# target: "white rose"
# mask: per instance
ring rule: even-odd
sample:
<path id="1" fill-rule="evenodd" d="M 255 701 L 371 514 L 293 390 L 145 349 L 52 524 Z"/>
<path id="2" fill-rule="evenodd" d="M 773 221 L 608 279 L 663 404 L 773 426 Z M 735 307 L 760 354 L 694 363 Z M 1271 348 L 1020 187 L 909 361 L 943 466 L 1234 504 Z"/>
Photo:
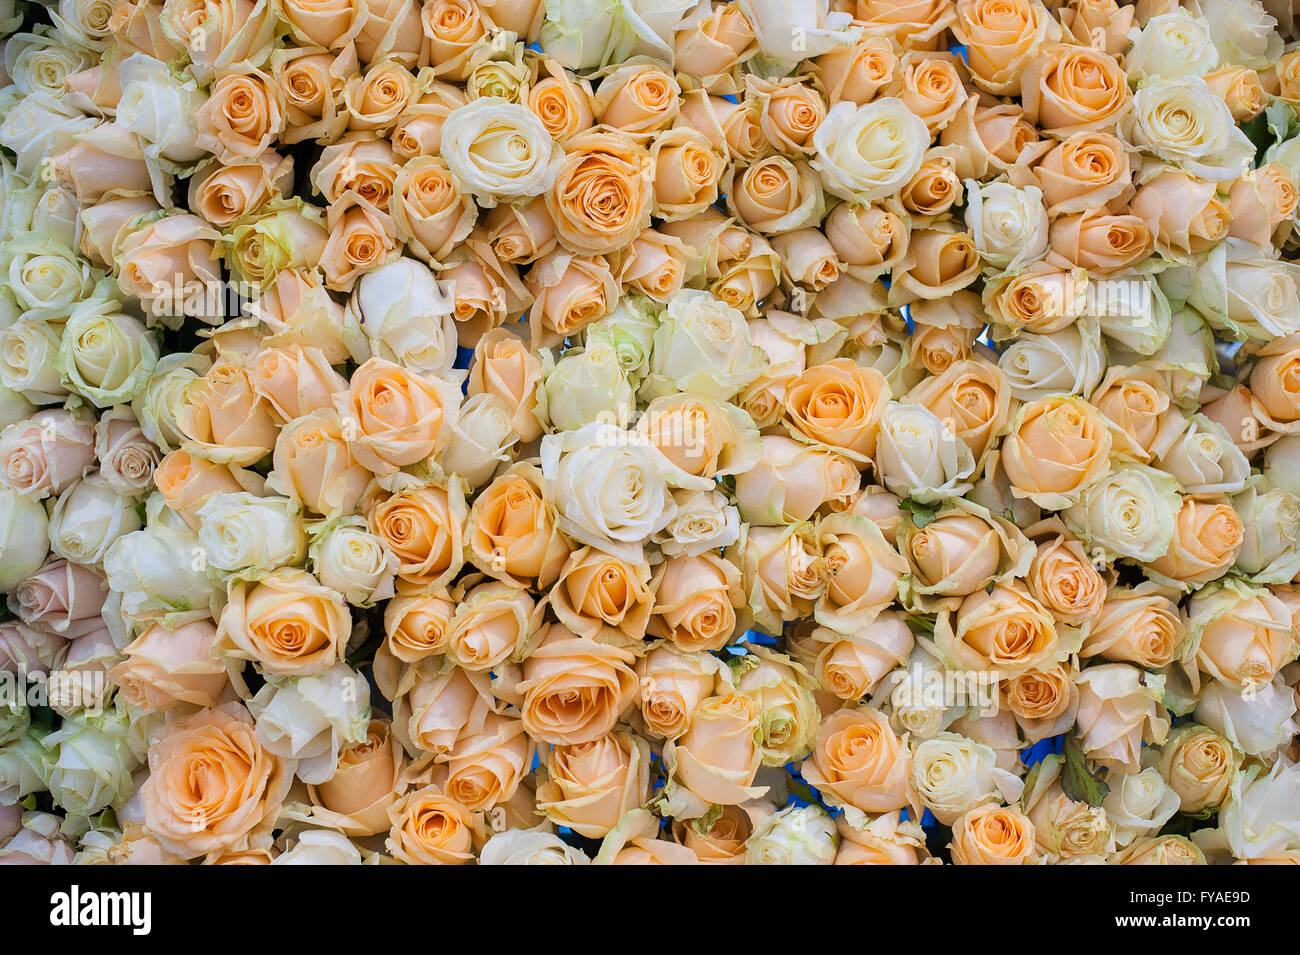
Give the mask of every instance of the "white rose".
<path id="1" fill-rule="evenodd" d="M 561 153 L 539 118 L 524 106 L 496 97 L 483 97 L 449 112 L 442 126 L 442 154 L 458 183 L 484 206 L 491 207 L 501 200 L 541 195 L 554 184 Z"/>
<path id="2" fill-rule="evenodd" d="M 80 217 L 81 208 L 74 192 L 69 186 L 57 183 L 50 183 L 41 194 L 32 211 L 32 228 L 34 232 L 49 236 L 57 242 L 70 248 L 77 247 L 80 234 L 83 227 Z"/>
<path id="3" fill-rule="evenodd" d="M 991 747 L 952 733 L 942 733 L 918 743 L 912 756 L 912 782 L 925 805 L 942 824 L 948 825 L 965 812 L 987 802 L 1014 802 L 1019 799 L 1024 786 L 1022 780 L 997 766 L 997 756 Z"/>
<path id="4" fill-rule="evenodd" d="M 974 473 L 975 463 L 969 446 L 953 434 L 946 422 L 921 405 L 890 402 L 882 414 L 876 452 L 876 468 L 886 488 L 903 498 L 910 497 L 921 503 L 934 503 L 943 499 L 962 496 L 973 487 L 968 478 Z"/>
<path id="5" fill-rule="evenodd" d="M 49 534 L 52 552 L 75 563 L 99 564 L 115 540 L 137 530 L 143 525 L 134 499 L 123 495 L 95 472 L 73 483 L 59 496 L 50 513 Z"/>
<path id="6" fill-rule="evenodd" d="M 116 4 L 111 0 L 59 0 L 57 9 L 51 9 L 51 18 L 63 33 L 79 45 L 93 49 L 102 49 L 112 35 L 111 21 Z"/>
<path id="7" fill-rule="evenodd" d="M 1277 61 L 1283 50 L 1283 39 L 1277 31 L 1278 22 L 1258 0 L 1189 0 L 1188 7 L 1208 21 L 1211 39 L 1219 51 L 1221 63 L 1239 65 L 1259 70 L 1265 70 Z"/>
<path id="8" fill-rule="evenodd" d="M 1103 282 L 1091 284 L 1085 298 L 1083 317 L 1095 317 L 1104 336 L 1120 350 L 1128 350 L 1141 357 L 1153 356 L 1168 343 L 1172 327 L 1172 312 L 1168 299 L 1153 276 L 1119 272 Z"/>
<path id="9" fill-rule="evenodd" d="M 0 330 L 0 385 L 20 394 L 27 400 L 36 404 L 47 404 L 62 400 L 68 393 L 62 383 L 56 360 L 60 344 L 60 330 L 58 326 L 42 320 L 24 318 Z"/>
<path id="10" fill-rule="evenodd" d="M 420 374 L 436 376 L 459 383 L 467 373 L 455 369 L 457 335 L 453 314 L 454 298 L 447 283 L 440 282 L 425 264 L 407 257 L 402 257 L 363 275 L 354 290 L 347 307 L 350 316 L 361 328 L 369 341 L 372 354 L 404 366 Z"/>
<path id="11" fill-rule="evenodd" d="M 1175 530 L 1175 518 L 1182 504 L 1177 481 L 1165 472 L 1139 465 L 1124 465 L 1116 468 L 1084 490 L 1079 502 L 1061 513 L 1072 531 L 1084 538 L 1093 552 L 1108 559 L 1118 556 L 1140 561 L 1155 560 L 1167 552 Z"/>
<path id="12" fill-rule="evenodd" d="M 312 570 L 322 584 L 340 593 L 349 604 L 366 607 L 393 596 L 395 575 L 399 564 L 398 558 L 387 548 L 382 539 L 366 530 L 365 518 L 353 517 L 328 524 L 314 536 L 309 550 Z"/>
<path id="13" fill-rule="evenodd" d="M 333 778 L 341 749 L 366 738 L 370 721 L 369 683 L 345 664 L 338 663 L 316 676 L 294 678 L 265 684 L 248 703 L 249 712 L 254 716 L 257 737 L 270 752 L 283 758 L 298 760 L 297 776 L 308 784 L 320 784 Z"/>
<path id="14" fill-rule="evenodd" d="M 739 0 L 738 6 L 753 27 L 761 55 L 783 64 L 793 64 L 828 52 L 838 47 L 853 44 L 862 30 L 854 26 L 851 14 L 838 10 L 831 12 L 829 0 Z"/>
<path id="15" fill-rule="evenodd" d="M 722 401 L 730 399 L 759 376 L 766 365 L 766 354 L 752 343 L 748 324 L 741 313 L 705 290 L 684 289 L 676 294 L 669 303 L 654 334 L 648 375 L 642 387 L 642 397 L 648 399 L 678 392 L 691 392 Z"/>
<path id="16" fill-rule="evenodd" d="M 511 461 L 511 448 L 519 442 L 520 436 L 514 427 L 512 410 L 503 398 L 489 393 L 482 393 L 466 397 L 461 406 L 459 418 L 452 424 L 452 438 L 438 457 L 445 472 L 458 474 L 465 479 L 470 488 L 476 489 L 492 478 L 499 466 Z"/>
<path id="17" fill-rule="evenodd" d="M 1300 766 L 1282 757 L 1269 770 L 1258 764 L 1247 765 L 1234 776 L 1227 799 L 1219 811 L 1217 829 L 1197 830 L 1191 838 L 1205 851 L 1229 851 L 1237 859 L 1250 859 L 1300 848 Z"/>
<path id="18" fill-rule="evenodd" d="M 363 861 L 361 852 L 344 834 L 333 830 L 311 829 L 300 832 L 293 847 L 277 856 L 271 861 L 271 865 L 362 865 Z"/>
<path id="19" fill-rule="evenodd" d="M 832 820 L 819 806 L 808 805 L 802 807 L 790 806 L 769 816 L 757 825 L 745 844 L 745 863 L 751 865 L 832 865 L 838 846 L 838 833 Z"/>
<path id="20" fill-rule="evenodd" d="M 616 350 L 608 344 L 598 341 L 582 349 L 571 350 L 546 372 L 543 384 L 548 415 L 555 428 L 563 430 L 575 430 L 593 422 L 628 423 L 635 406 L 634 394 Z"/>
<path id="21" fill-rule="evenodd" d="M 1261 255 L 1255 247 L 1238 240 L 1228 239 L 1221 248 L 1224 254 L 1222 262 L 1222 296 L 1212 304 L 1220 306 L 1200 309 L 1212 326 L 1228 331 L 1233 337 L 1260 340 L 1286 336 L 1300 330 L 1300 266 L 1293 262 Z"/>
<path id="22" fill-rule="evenodd" d="M 198 146 L 198 134 L 195 118 L 207 98 L 193 77 L 173 72 L 165 63 L 141 53 L 135 53 L 121 64 L 119 81 L 122 92 L 117 109 L 116 123 L 140 136 L 146 157 L 156 161 L 169 172 L 180 172 L 205 156 L 207 152 Z"/>
<path id="23" fill-rule="evenodd" d="M 147 382 L 132 402 L 132 408 L 146 436 L 166 453 L 176 449 L 187 439 L 178 424 L 180 412 L 187 404 L 186 394 L 191 384 L 203 376 L 211 362 L 209 358 L 192 353 L 173 353 L 162 356 L 155 365 Z"/>
<path id="24" fill-rule="evenodd" d="M 23 312 L 23 317 L 31 319 L 61 319 L 67 317 L 76 303 L 89 296 L 95 288 L 97 273 L 71 249 L 47 237 L 29 233 L 6 241 L 0 251 L 7 264 L 8 289 Z"/>
<path id="25" fill-rule="evenodd" d="M 696 0 L 545 0 L 546 17 L 541 29 L 539 42 L 545 54 L 569 69 L 582 70 L 622 62 L 635 55 L 651 56 L 671 63 L 673 57 L 672 42 L 674 29 L 696 4 Z"/>
<path id="26" fill-rule="evenodd" d="M 156 495 L 149 500 L 149 519 L 147 528 L 119 538 L 104 556 L 103 567 L 112 593 L 121 594 L 121 612 L 135 622 L 163 622 L 171 631 L 185 623 L 214 615 L 214 606 L 225 596 L 219 581 L 213 579 L 196 535 L 177 515 L 162 507 L 161 497 Z"/>
<path id="27" fill-rule="evenodd" d="M 965 220 L 981 256 L 988 264 L 1013 272 L 1043 257 L 1048 252 L 1048 219 L 1040 188 L 1033 186 L 1018 188 L 1006 182 L 995 182 L 982 185 L 976 180 L 967 180 Z"/>
<path id="28" fill-rule="evenodd" d="M 1114 823 L 1117 847 L 1123 848 L 1139 836 L 1159 830 L 1179 809 L 1180 799 L 1154 766 L 1133 774 L 1109 773 L 1107 779 L 1111 789 L 1101 804 L 1109 819 Z"/>
<path id="29" fill-rule="evenodd" d="M 1192 495 L 1230 494 L 1241 490 L 1250 474 L 1249 462 L 1222 426 L 1201 414 L 1190 417 L 1182 434 L 1158 459 L 1158 467 L 1176 478 L 1186 493 Z"/>
<path id="30" fill-rule="evenodd" d="M 588 347 L 596 343 L 604 343 L 615 349 L 623 369 L 635 386 L 647 375 L 654 333 L 658 325 L 658 305 L 639 293 L 631 292 L 623 295 L 614 309 L 585 328 L 582 333 L 583 341 Z"/>
<path id="31" fill-rule="evenodd" d="M 907 733 L 917 740 L 930 738 L 946 729 L 965 712 L 965 705 L 958 706 L 944 690 L 946 670 L 933 654 L 922 645 L 916 645 L 905 665 L 891 671 L 874 691 L 873 697 L 889 701 L 888 708 L 891 725 L 898 734 Z"/>
<path id="32" fill-rule="evenodd" d="M 36 572 L 44 563 L 48 550 L 48 521 L 45 509 L 41 504 L 9 488 L 0 488 L 0 591 L 12 591 L 18 583 Z"/>
<path id="33" fill-rule="evenodd" d="M 728 503 L 726 496 L 715 490 L 680 490 L 673 492 L 675 515 L 653 538 L 666 557 L 695 556 L 730 546 L 739 539 L 740 523 L 738 509 Z"/>
<path id="34" fill-rule="evenodd" d="M 198 543 L 207 562 L 216 569 L 227 572 L 240 572 L 250 577 L 261 576 L 281 566 L 299 563 L 305 553 L 306 537 L 298 505 L 286 497 L 263 497 L 247 492 L 212 493 L 195 512 L 199 523 Z"/>
<path id="35" fill-rule="evenodd" d="M 1242 544 L 1234 569 L 1258 583 L 1282 583 L 1291 581 L 1300 570 L 1300 498 L 1288 490 L 1271 487 L 1260 477 L 1248 482 L 1244 490 L 1233 496 L 1231 503 L 1242 523 Z"/>
<path id="36" fill-rule="evenodd" d="M 1062 330 L 1046 335 L 1024 333 L 1014 340 L 998 359 L 998 365 L 1005 372 L 1014 398 L 1027 402 L 1059 393 L 1091 394 L 1099 383 L 1106 366 L 1106 358 L 1098 326 L 1092 321 L 1080 320 Z"/>
<path id="37" fill-rule="evenodd" d="M 1218 66 L 1219 54 L 1214 44 L 1209 22 L 1202 17 L 1194 16 L 1185 9 L 1176 9 L 1171 12 L 1153 17 L 1140 29 L 1134 28 L 1128 33 L 1132 44 L 1124 59 L 1126 71 L 1132 80 L 1155 79 L 1168 79 L 1186 76 L 1204 76 Z"/>
<path id="38" fill-rule="evenodd" d="M 587 865 L 591 860 L 581 851 L 570 846 L 553 833 L 531 830 L 509 829 L 495 834 L 484 844 L 479 857 L 479 865 Z"/>
<path id="39" fill-rule="evenodd" d="M 681 486 L 709 490 L 714 482 L 680 473 L 658 450 L 635 434 L 602 424 L 591 424 L 578 430 L 545 435 L 540 450 L 544 497 L 558 508 L 560 529 L 571 538 L 627 560 L 641 561 L 644 541 L 664 528 L 676 516 L 676 505 L 670 490 L 670 480 Z"/>
<path id="40" fill-rule="evenodd" d="M 56 359 L 64 386 L 88 399 L 97 407 L 104 408 L 131 401 L 146 385 L 159 357 L 158 344 L 139 320 L 122 312 L 120 303 L 110 299 L 90 299 L 75 306 L 63 329 L 60 348 Z"/>
<path id="41" fill-rule="evenodd" d="M 16 89 L 25 95 L 37 92 L 44 92 L 55 97 L 63 97 L 66 91 L 64 83 L 69 76 L 93 65 L 96 61 L 88 51 L 67 43 L 61 34 L 44 26 L 37 26 L 33 32 L 17 34 L 7 39 L 4 50 L 4 66 Z"/>
<path id="42" fill-rule="evenodd" d="M 1252 687 L 1249 693 L 1244 694 L 1217 680 L 1208 682 L 1194 711 L 1195 720 L 1225 737 L 1234 748 L 1246 754 L 1270 760 L 1280 747 L 1289 742 L 1300 729 L 1296 719 L 1297 705 L 1295 693 L 1280 673 L 1272 682 Z"/>
<path id="43" fill-rule="evenodd" d="M 1238 128 L 1225 101 L 1199 77 L 1182 78 L 1156 81 L 1138 90 L 1134 96 L 1133 109 L 1120 121 L 1126 136 L 1133 145 L 1180 167 L 1199 178 L 1220 181 L 1235 179 L 1249 169 L 1254 159 L 1255 147 L 1243 131 Z"/>
<path id="44" fill-rule="evenodd" d="M 55 803 L 71 815 L 89 817 L 109 807 L 119 808 L 134 789 L 132 773 L 141 763 L 143 753 L 133 751 L 129 734 L 129 721 L 125 713 L 115 709 L 96 716 L 81 714 L 65 717 L 59 729 L 43 739 L 44 745 L 54 751 L 48 782 Z"/>
<path id="45" fill-rule="evenodd" d="M 813 134 L 815 155 L 810 164 L 821 174 L 826 191 L 847 200 L 867 203 L 897 194 L 919 171 L 931 138 L 925 122 L 896 97 L 883 97 L 861 106 L 845 101 L 835 104 Z"/>
<path id="46" fill-rule="evenodd" d="M 0 144 L 16 153 L 15 169 L 22 178 L 31 182 L 41 173 L 43 162 L 73 146 L 76 135 L 96 128 L 97 120 L 84 114 L 73 105 L 70 98 L 56 98 L 45 92 L 37 92 L 19 98 L 16 104 L 4 112 L 4 118 L 0 126 Z"/>
<path id="47" fill-rule="evenodd" d="M 0 804 L 14 804 L 31 793 L 47 791 L 52 755 L 32 733 L 28 732 L 15 741 L 0 748 Z M 0 849 L 0 863 L 6 850 Z"/>
<path id="48" fill-rule="evenodd" d="M 1263 461 L 1263 474 L 1270 487 L 1283 490 L 1300 497 L 1300 434 L 1284 434 L 1266 449 Z"/>

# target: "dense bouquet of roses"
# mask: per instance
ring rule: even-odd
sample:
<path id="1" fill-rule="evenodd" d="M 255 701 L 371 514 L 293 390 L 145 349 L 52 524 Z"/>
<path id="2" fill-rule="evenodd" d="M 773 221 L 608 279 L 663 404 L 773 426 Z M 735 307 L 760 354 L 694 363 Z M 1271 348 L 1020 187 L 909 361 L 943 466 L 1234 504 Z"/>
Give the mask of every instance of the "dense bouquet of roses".
<path id="1" fill-rule="evenodd" d="M 1300 25 L 1293 0 L 69 0 L 37 4 L 0 1 L 0 583 L 0 861 L 147 863 L 1200 863 L 1300 861 L 1300 751 L 1296 751 L 1300 596 Z"/>

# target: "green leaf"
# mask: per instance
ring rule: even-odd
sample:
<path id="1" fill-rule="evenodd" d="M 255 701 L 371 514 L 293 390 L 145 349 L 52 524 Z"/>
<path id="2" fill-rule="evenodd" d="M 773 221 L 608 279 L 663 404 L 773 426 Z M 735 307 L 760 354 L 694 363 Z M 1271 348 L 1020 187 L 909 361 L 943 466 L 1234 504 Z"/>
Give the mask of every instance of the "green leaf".
<path id="1" fill-rule="evenodd" d="M 1064 764 L 1062 768 L 1061 781 L 1062 787 L 1067 796 L 1076 801 L 1084 802 L 1092 806 L 1100 806 L 1109 791 L 1109 786 L 1088 768 L 1086 758 L 1076 738 L 1068 735 L 1063 748 Z"/>
<path id="2" fill-rule="evenodd" d="M 37 804 L 36 796 L 34 793 L 29 795 L 21 801 L 21 805 L 28 810 L 36 810 Z"/>
<path id="3" fill-rule="evenodd" d="M 900 503 L 900 509 L 910 511 L 912 522 L 918 529 L 925 528 L 937 515 L 939 507 L 920 503 L 906 497 Z"/>

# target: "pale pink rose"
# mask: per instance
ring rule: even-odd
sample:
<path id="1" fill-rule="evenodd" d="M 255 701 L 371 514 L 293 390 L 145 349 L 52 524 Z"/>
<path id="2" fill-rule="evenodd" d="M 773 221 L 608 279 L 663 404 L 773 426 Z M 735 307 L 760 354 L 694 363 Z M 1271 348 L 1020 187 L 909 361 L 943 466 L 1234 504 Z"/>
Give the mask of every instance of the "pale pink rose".
<path id="1" fill-rule="evenodd" d="M 84 476 L 93 466 L 96 458 L 94 416 L 79 415 L 65 409 L 46 409 L 11 425 L 0 432 L 0 480 L 5 486 L 37 500 L 62 493 L 72 482 Z"/>
<path id="2" fill-rule="evenodd" d="M 8 598 L 10 609 L 27 625 L 52 630 L 69 640 L 101 626 L 100 615 L 103 608 L 107 587 L 104 576 L 96 568 L 59 559 L 48 563 L 35 573 L 18 584 Z"/>

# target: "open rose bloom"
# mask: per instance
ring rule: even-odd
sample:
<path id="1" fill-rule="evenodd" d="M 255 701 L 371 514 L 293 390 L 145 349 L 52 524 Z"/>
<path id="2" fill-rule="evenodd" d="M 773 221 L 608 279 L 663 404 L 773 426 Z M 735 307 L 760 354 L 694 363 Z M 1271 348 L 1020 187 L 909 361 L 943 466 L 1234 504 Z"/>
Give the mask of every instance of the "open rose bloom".
<path id="1" fill-rule="evenodd" d="M 73 0 L 0 6 L 0 678 L 31 690 L 0 706 L 0 861 L 333 864 L 1223 864 L 1300 860 L 1300 0 Z"/>

